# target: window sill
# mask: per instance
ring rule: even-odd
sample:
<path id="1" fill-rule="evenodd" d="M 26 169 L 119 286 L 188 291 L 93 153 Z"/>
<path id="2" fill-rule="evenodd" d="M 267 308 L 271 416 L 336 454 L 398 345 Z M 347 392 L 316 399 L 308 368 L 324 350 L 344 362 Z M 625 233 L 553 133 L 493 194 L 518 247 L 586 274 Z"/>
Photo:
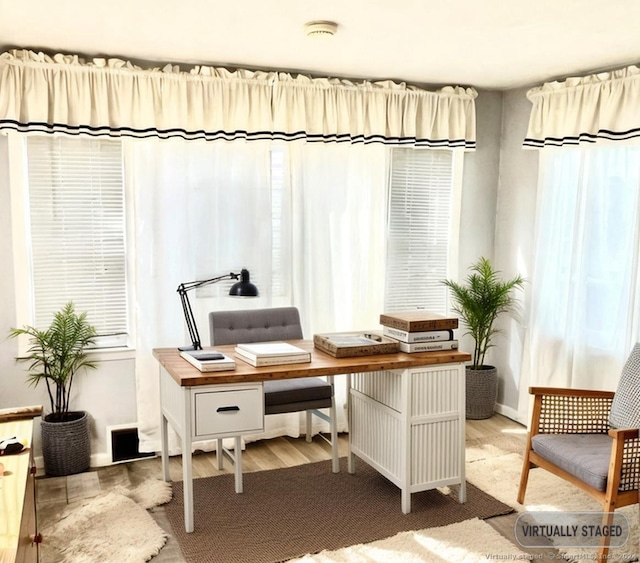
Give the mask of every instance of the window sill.
<path id="1" fill-rule="evenodd" d="M 118 361 L 122 360 L 135 359 L 136 350 L 134 348 L 126 347 L 118 347 L 114 348 L 105 348 L 92 350 L 88 350 L 87 353 L 91 360 L 100 362 L 107 361 Z"/>

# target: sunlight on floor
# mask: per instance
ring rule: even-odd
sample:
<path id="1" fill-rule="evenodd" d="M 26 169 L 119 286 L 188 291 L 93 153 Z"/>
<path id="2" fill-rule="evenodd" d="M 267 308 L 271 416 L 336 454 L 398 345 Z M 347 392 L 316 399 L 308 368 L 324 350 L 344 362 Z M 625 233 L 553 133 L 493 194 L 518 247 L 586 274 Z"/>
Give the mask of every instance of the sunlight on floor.
<path id="1" fill-rule="evenodd" d="M 512 428 L 502 429 L 500 433 L 507 434 L 522 435 L 526 435 L 527 433 L 527 428 L 523 427 L 521 428 Z"/>

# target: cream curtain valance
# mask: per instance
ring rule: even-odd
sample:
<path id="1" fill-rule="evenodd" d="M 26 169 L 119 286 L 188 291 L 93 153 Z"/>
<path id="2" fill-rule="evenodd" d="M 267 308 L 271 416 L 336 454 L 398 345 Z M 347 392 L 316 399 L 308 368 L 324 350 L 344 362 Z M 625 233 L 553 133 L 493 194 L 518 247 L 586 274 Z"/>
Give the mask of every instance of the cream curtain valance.
<path id="1" fill-rule="evenodd" d="M 47 55 L 24 50 L 14 50 L 0 54 L 0 129 L 36 132 L 119 136 L 200 139 L 210 140 L 259 139 L 305 140 L 319 142 L 382 143 L 418 146 L 475 148 L 475 89 L 448 86 L 433 92 L 389 81 L 356 83 L 344 80 L 311 78 L 283 73 L 237 70 L 198 66 L 185 73 L 175 66 L 145 70 L 119 59 L 94 59 L 87 63 L 73 55 Z"/>
<path id="2" fill-rule="evenodd" d="M 539 148 L 551 146 L 578 145 L 584 143 L 597 143 L 609 141 L 627 141 L 640 138 L 640 70 L 636 65 L 614 71 L 567 79 L 563 82 L 551 82 L 530 90 L 527 95 L 533 106 L 530 117 L 528 131 L 523 146 Z"/>

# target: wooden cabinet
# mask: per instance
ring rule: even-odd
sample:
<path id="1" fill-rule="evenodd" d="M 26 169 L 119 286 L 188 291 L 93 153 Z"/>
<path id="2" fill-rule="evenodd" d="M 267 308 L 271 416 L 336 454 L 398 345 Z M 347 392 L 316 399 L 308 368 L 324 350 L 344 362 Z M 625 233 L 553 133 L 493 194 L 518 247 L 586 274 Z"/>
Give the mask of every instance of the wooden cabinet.
<path id="1" fill-rule="evenodd" d="M 35 467 L 31 445 L 33 433 L 33 416 L 38 416 L 41 412 L 36 406 L 25 409 L 0 411 L 0 439 L 15 436 L 29 446 L 25 450 L 17 454 L 0 456 L 0 463 L 4 467 L 0 479 L 0 562 L 5 563 L 30 563 L 39 561 L 39 535 L 37 525 Z M 30 418 L 19 418 L 26 415 Z"/>

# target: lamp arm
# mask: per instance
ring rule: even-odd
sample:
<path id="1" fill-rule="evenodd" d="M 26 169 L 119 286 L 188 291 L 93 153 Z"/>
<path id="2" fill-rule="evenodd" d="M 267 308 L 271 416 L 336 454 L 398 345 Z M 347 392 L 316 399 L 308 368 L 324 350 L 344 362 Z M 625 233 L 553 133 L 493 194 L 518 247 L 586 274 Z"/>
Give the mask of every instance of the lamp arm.
<path id="1" fill-rule="evenodd" d="M 177 291 L 180 293 L 183 292 L 187 292 L 191 290 L 202 286 L 211 284 L 227 279 L 239 279 L 240 275 L 232 272 L 228 274 L 222 275 L 211 279 L 194 281 L 179 284 Z"/>
<path id="2" fill-rule="evenodd" d="M 192 347 L 178 348 L 181 350 L 185 349 L 200 350 L 202 349 L 200 338 L 195 319 L 187 293 L 193 289 L 218 282 L 227 279 L 237 279 L 241 276 L 232 272 L 231 273 L 205 280 L 182 283 L 178 286 L 177 291 L 180 296 L 183 312 L 190 338 L 192 343 Z"/>

